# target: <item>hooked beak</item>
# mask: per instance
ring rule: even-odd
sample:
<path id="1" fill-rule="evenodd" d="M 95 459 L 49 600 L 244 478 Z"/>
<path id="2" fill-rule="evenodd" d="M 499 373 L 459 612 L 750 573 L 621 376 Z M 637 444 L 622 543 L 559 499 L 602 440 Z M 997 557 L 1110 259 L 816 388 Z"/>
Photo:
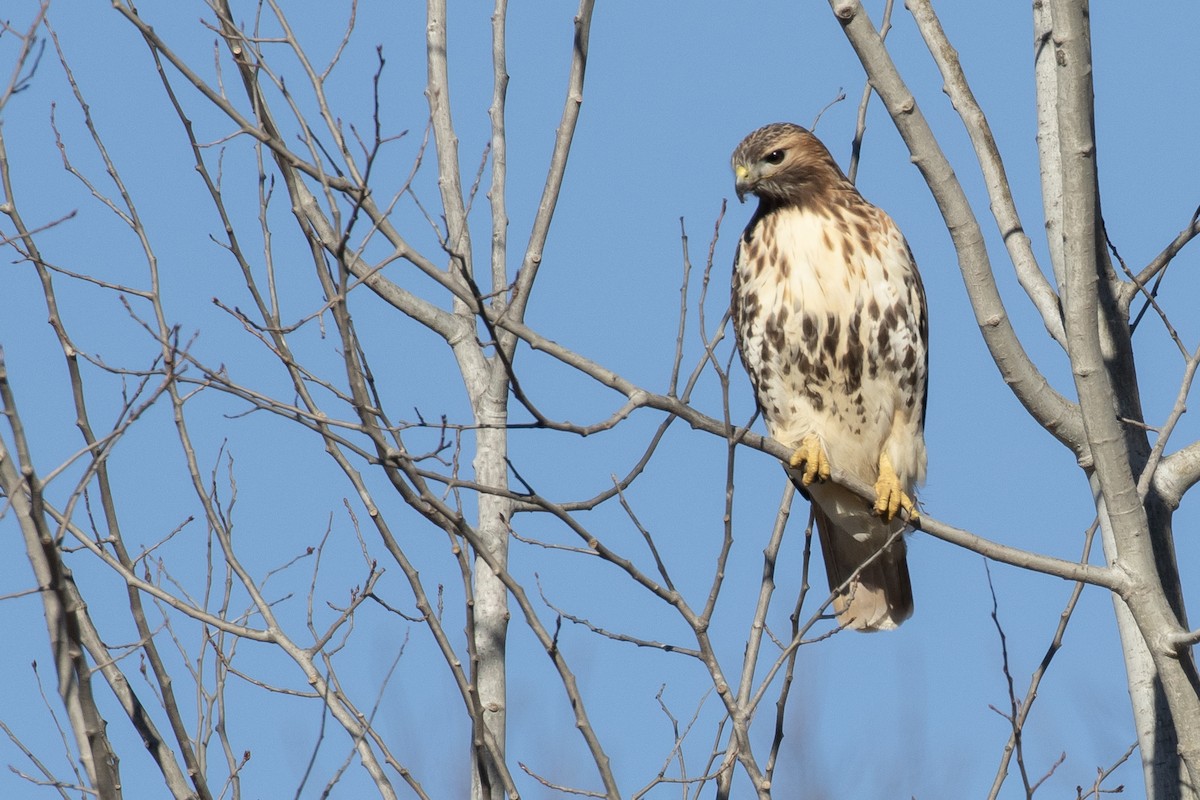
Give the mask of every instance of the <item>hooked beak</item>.
<path id="1" fill-rule="evenodd" d="M 750 170 L 745 165 L 739 164 L 734 167 L 735 179 L 735 191 L 740 203 L 744 203 L 746 194 L 752 191 L 754 182 L 750 174 Z"/>

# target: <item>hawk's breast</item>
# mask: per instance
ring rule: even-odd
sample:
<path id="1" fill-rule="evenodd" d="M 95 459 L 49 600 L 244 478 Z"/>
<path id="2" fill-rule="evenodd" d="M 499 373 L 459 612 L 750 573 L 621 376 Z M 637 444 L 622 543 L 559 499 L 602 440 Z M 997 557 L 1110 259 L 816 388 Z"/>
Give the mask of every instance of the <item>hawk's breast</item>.
<path id="1" fill-rule="evenodd" d="M 741 239 L 734 282 L 735 327 L 743 359 L 772 437 L 791 447 L 811 431 L 820 435 L 832 463 L 873 482 L 879 456 L 893 429 L 898 412 L 908 416 L 923 409 L 925 356 L 922 336 L 923 299 L 903 237 L 883 212 L 861 201 L 861 207 L 778 208 L 753 222 Z M 925 452 L 902 458 L 909 481 L 923 478 Z"/>

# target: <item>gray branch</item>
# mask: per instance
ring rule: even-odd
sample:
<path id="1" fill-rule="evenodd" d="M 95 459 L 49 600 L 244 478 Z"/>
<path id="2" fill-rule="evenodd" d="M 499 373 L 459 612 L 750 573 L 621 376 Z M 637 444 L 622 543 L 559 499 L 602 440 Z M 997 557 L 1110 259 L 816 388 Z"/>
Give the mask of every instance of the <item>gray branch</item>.
<path id="1" fill-rule="evenodd" d="M 1079 408 L 1052 388 L 1028 355 L 1014 331 L 997 289 L 979 224 L 963 190 L 913 96 L 905 84 L 877 32 L 858 0 L 830 0 L 831 7 L 904 141 L 938 205 L 955 246 L 960 267 L 982 336 L 1006 383 L 1030 414 L 1048 431 L 1073 451 L 1080 462 L 1089 459 Z"/>

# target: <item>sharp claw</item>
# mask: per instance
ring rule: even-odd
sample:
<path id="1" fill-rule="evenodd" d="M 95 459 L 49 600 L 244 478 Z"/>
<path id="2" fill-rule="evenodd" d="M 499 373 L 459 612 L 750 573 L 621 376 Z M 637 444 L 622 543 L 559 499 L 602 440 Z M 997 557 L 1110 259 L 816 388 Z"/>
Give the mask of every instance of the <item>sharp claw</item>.
<path id="1" fill-rule="evenodd" d="M 915 523 L 918 515 L 913 501 L 903 490 L 899 480 L 886 454 L 880 456 L 880 464 L 879 477 L 875 484 L 876 500 L 874 507 L 874 512 L 888 522 L 895 518 L 898 512 L 903 509 L 908 519 Z"/>
<path id="2" fill-rule="evenodd" d="M 815 481 L 824 481 L 829 479 L 831 472 L 829 461 L 819 440 L 814 434 L 808 434 L 802 441 L 789 460 L 790 466 L 801 470 L 801 482 L 806 487 Z"/>

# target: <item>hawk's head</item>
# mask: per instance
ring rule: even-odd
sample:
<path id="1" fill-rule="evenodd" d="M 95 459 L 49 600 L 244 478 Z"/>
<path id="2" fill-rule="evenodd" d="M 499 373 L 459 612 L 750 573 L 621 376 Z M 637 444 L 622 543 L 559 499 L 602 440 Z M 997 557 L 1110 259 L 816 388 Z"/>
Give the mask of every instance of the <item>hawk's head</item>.
<path id="1" fill-rule="evenodd" d="M 732 155 L 732 165 L 735 176 L 735 188 L 739 201 L 744 202 L 746 193 L 756 194 L 762 201 L 776 203 L 799 202 L 847 180 L 826 148 L 816 136 L 801 126 L 789 123 L 775 123 L 754 131 L 739 144 Z"/>

